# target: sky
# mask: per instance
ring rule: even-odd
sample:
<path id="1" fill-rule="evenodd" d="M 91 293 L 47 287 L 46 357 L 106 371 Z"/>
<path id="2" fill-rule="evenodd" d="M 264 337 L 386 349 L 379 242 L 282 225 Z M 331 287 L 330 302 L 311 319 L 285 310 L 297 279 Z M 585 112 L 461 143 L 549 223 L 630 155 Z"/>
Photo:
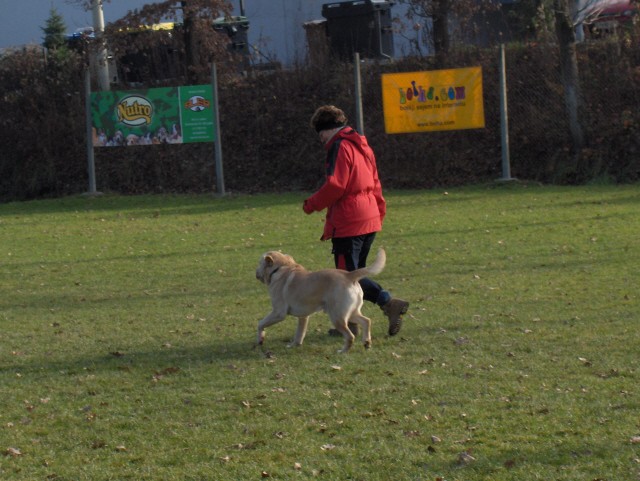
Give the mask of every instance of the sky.
<path id="1" fill-rule="evenodd" d="M 250 23 L 248 34 L 250 44 L 257 45 L 268 54 L 273 54 L 286 63 L 303 54 L 306 46 L 306 37 L 302 25 L 305 21 L 322 19 L 322 3 L 330 3 L 330 0 L 244 0 L 246 15 Z M 63 16 L 68 33 L 73 33 L 78 29 L 92 25 L 92 16 L 73 0 L 0 0 L 0 49 L 35 43 L 41 45 L 43 36 L 41 28 L 45 25 L 52 6 Z M 154 3 L 153 0 L 105 0 L 103 10 L 106 23 L 119 19 L 130 10 L 138 8 L 145 4 Z M 230 0 L 236 15 L 240 15 L 240 0 Z"/>
<path id="2" fill-rule="evenodd" d="M 69 34 L 80 28 L 92 25 L 92 14 L 69 0 L 0 0 L 0 48 L 20 46 L 33 43 L 38 44 L 42 43 L 43 34 L 41 29 L 45 24 L 52 6 L 63 16 Z M 137 8 L 150 1 L 136 0 L 112 0 L 104 5 L 105 22 L 112 21 L 124 16 L 131 9 Z"/>

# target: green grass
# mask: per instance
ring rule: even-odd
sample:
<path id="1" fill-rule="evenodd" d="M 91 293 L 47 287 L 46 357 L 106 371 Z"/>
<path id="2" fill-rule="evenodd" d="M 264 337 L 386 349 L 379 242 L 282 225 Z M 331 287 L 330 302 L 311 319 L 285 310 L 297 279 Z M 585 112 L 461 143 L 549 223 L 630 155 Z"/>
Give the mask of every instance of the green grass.
<path id="1" fill-rule="evenodd" d="M 337 355 L 342 341 L 325 335 L 330 323 L 324 314 L 315 315 L 303 348 L 286 349 L 296 325 L 292 317 L 268 330 L 264 349 L 254 349 L 257 322 L 270 308 L 267 291 L 253 276 L 260 254 L 276 247 L 313 270 L 331 266 L 330 244 L 319 242 L 323 215 L 304 216 L 301 207 L 304 194 L 214 197 L 200 196 L 81 197 L 0 205 L 0 480 L 260 480 L 438 480 L 640 480 L 640 445 L 631 441 L 640 434 L 639 316 L 638 293 L 640 186 L 539 187 L 516 184 L 431 191 L 387 191 L 389 215 L 375 245 L 387 248 L 388 264 L 378 281 L 413 304 L 400 335 L 389 339 L 381 310 L 367 304 L 364 313 L 373 319 L 373 348 L 366 352 L 358 342 L 348 355 Z M 461 462 L 461 452 L 474 458 Z"/>

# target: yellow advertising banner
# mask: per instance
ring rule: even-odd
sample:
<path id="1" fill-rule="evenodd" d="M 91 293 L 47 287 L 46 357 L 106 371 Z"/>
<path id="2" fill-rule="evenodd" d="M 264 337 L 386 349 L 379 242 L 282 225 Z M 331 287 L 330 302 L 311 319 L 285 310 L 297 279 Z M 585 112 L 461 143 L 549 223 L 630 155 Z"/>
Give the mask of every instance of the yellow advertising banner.
<path id="1" fill-rule="evenodd" d="M 385 129 L 388 134 L 401 133 L 484 128 L 485 124 L 483 104 L 482 75 L 481 67 L 471 67 L 471 68 L 387 74 L 382 74 L 382 88 Z"/>

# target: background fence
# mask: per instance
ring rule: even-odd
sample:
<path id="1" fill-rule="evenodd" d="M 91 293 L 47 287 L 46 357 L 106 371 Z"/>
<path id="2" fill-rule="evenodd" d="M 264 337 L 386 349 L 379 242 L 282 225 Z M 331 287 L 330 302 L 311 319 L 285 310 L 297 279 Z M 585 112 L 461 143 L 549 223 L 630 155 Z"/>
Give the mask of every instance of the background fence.
<path id="1" fill-rule="evenodd" d="M 519 179 L 549 183 L 634 182 L 640 178 L 640 91 L 640 55 L 637 37 L 581 43 L 578 51 L 584 109 L 580 112 L 588 145 L 576 155 L 572 154 L 556 44 L 507 45 L 506 55 L 511 161 L 511 175 Z M 219 87 L 220 117 L 226 191 L 235 192 L 311 190 L 322 181 L 324 153 L 307 121 L 317 106 L 327 103 L 339 105 L 355 121 L 353 64 L 328 62 L 321 65 L 270 72 L 248 77 L 221 76 Z M 87 190 L 86 155 L 84 140 L 83 65 L 77 58 L 53 64 L 36 52 L 22 51 L 0 57 L 0 141 L 3 147 L 0 159 L 0 200 L 9 200 L 80 193 Z M 368 62 L 361 65 L 365 132 L 377 155 L 381 177 L 386 188 L 424 188 L 482 182 L 501 177 L 499 89 L 499 48 L 472 48 L 451 53 L 444 68 L 482 66 L 483 75 L 486 127 L 478 130 L 388 135 L 384 132 L 380 74 L 429 70 L 435 68 L 430 58 L 408 58 L 385 63 Z M 214 145 L 208 144 L 111 147 L 96 150 L 97 189 L 104 192 L 136 193 L 159 192 L 211 192 L 215 185 Z"/>

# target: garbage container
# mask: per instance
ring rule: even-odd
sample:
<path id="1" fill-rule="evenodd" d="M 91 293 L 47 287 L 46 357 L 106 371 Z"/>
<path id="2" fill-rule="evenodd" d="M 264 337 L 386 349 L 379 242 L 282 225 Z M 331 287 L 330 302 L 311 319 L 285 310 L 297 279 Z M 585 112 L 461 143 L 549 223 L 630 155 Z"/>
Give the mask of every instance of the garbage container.
<path id="1" fill-rule="evenodd" d="M 233 16 L 229 17 L 220 17 L 213 21 L 213 26 L 214 30 L 224 33 L 231 39 L 231 41 L 228 47 L 230 51 L 239 55 L 248 62 L 250 54 L 249 50 L 248 37 L 249 22 L 247 18 L 243 16 Z"/>
<path id="2" fill-rule="evenodd" d="M 249 44 L 247 32 L 249 29 L 249 20 L 243 16 L 237 17 L 222 17 L 218 18 L 213 21 L 213 29 L 227 35 L 230 41 L 226 49 L 237 55 L 239 60 L 238 70 L 245 73 L 249 68 L 250 55 L 249 50 Z"/>
<path id="3" fill-rule="evenodd" d="M 351 59 L 354 53 L 358 52 L 362 58 L 392 58 L 394 54 L 391 8 L 396 2 L 389 0 L 354 0 L 322 4 L 322 16 L 327 19 L 327 32 L 329 39 L 330 49 L 332 54 L 343 59 Z"/>

